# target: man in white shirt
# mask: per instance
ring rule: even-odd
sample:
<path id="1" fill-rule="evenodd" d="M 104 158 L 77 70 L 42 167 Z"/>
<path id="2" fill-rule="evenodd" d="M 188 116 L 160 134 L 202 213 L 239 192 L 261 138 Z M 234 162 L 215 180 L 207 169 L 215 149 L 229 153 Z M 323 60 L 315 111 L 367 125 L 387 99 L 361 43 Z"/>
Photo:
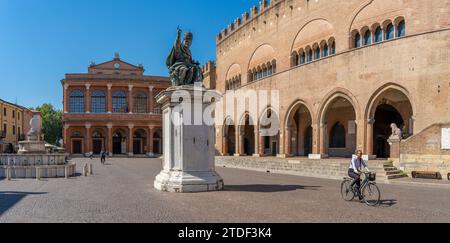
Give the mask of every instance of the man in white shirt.
<path id="1" fill-rule="evenodd" d="M 367 172 L 371 172 L 370 171 L 367 165 L 362 158 L 363 154 L 361 150 L 356 151 L 356 157 L 353 158 L 348 172 L 349 176 L 354 180 L 351 185 L 351 189 L 356 183 L 356 190 L 360 199 L 362 199 L 362 196 L 360 195 L 361 179 L 361 175 L 363 171 L 364 168 Z"/>

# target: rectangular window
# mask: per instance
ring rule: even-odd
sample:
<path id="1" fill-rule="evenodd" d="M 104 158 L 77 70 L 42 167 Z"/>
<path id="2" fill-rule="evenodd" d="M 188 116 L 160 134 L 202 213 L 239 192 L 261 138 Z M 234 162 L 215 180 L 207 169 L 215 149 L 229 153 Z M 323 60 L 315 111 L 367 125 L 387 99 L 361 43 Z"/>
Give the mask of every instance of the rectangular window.
<path id="1" fill-rule="evenodd" d="M 12 131 L 13 135 L 16 135 L 16 128 L 14 124 L 13 126 L 13 130 Z"/>
<path id="2" fill-rule="evenodd" d="M 18 120 L 20 120 L 20 113 L 18 111 Z"/>
<path id="3" fill-rule="evenodd" d="M 5 133 L 6 136 L 7 132 L 7 124 L 4 124 L 3 129 L 4 134 Z"/>
<path id="4" fill-rule="evenodd" d="M 15 113 L 16 113 L 14 109 L 12 112 L 12 118 L 15 118 Z"/>
<path id="5" fill-rule="evenodd" d="M 4 116 L 7 116 L 7 110 L 8 109 L 4 108 Z"/>

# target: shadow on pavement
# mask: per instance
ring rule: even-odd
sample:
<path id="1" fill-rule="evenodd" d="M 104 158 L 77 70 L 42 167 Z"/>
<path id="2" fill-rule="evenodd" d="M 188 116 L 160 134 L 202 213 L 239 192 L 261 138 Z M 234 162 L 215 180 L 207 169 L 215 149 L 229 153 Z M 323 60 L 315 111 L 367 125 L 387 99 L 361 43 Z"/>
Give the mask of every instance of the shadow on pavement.
<path id="1" fill-rule="evenodd" d="M 397 204 L 398 201 L 394 199 L 391 199 L 387 200 L 381 200 L 379 206 L 382 207 L 391 207 Z"/>
<path id="2" fill-rule="evenodd" d="M 276 192 L 284 192 L 288 191 L 305 190 L 316 190 L 321 187 L 317 186 L 311 186 L 289 185 L 264 185 L 260 184 L 262 185 L 226 185 L 225 187 L 225 191 L 247 192 L 261 192 L 265 193 Z"/>
<path id="3" fill-rule="evenodd" d="M 8 192 L 10 191 L 2 192 L 4 191 L 0 192 L 0 216 L 1 216 L 7 211 L 27 196 L 32 195 L 43 195 L 48 193 L 40 193 L 20 192 Z"/>

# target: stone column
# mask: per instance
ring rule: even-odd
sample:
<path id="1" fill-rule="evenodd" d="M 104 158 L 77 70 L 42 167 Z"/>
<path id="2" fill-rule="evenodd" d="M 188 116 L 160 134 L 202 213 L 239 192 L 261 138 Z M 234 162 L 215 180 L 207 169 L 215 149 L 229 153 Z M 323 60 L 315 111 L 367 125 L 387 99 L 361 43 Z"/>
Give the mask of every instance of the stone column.
<path id="1" fill-rule="evenodd" d="M 69 96 L 70 94 L 68 92 L 69 86 L 70 85 L 66 84 L 64 86 L 64 95 L 63 99 L 64 105 L 64 111 L 62 111 L 66 114 L 69 113 L 69 108 L 70 110 L 69 103 Z M 24 132 L 26 132 L 25 130 Z"/>
<path id="2" fill-rule="evenodd" d="M 149 148 L 148 154 L 149 156 L 154 157 L 154 150 L 153 152 L 154 146 L 154 128 L 155 130 L 154 126 L 149 126 L 149 137 L 148 150 Z"/>
<path id="3" fill-rule="evenodd" d="M 261 136 L 259 136 L 260 141 L 259 143 L 260 147 L 259 148 L 259 152 L 260 156 L 265 156 L 265 137 Z"/>
<path id="4" fill-rule="evenodd" d="M 108 84 L 107 86 L 108 90 L 107 95 L 107 113 L 110 114 L 112 113 L 112 84 Z"/>
<path id="5" fill-rule="evenodd" d="M 129 103 L 128 101 L 129 113 L 132 114 L 133 112 L 133 87 L 134 87 L 133 85 L 129 85 L 129 96 L 128 94 L 129 100 L 128 98 Z"/>
<path id="6" fill-rule="evenodd" d="M 292 131 L 292 127 L 288 126 L 286 129 L 285 140 L 285 156 L 287 157 L 291 156 L 292 139 L 291 136 Z"/>
<path id="7" fill-rule="evenodd" d="M 313 148 L 312 155 L 316 155 L 320 153 L 320 145 L 319 130 L 317 124 L 314 123 L 311 125 L 312 129 L 312 138 Z"/>
<path id="8" fill-rule="evenodd" d="M 376 155 L 374 155 L 373 146 L 374 148 L 374 141 L 373 132 L 375 120 L 374 119 L 370 119 L 367 121 L 366 130 L 367 128 L 366 146 L 366 150 L 365 148 L 366 155 L 364 159 L 369 160 L 375 159 L 376 157 Z"/>
<path id="9" fill-rule="evenodd" d="M 327 134 L 328 130 L 327 128 L 327 124 L 320 124 L 319 128 L 317 128 L 317 125 L 313 125 L 313 131 L 314 137 L 313 135 L 313 140 L 316 139 L 316 141 L 313 141 L 314 149 L 315 153 L 310 155 L 309 156 L 310 159 L 319 159 L 326 158 L 328 157 L 327 152 Z"/>
<path id="10" fill-rule="evenodd" d="M 130 125 L 128 126 L 129 130 L 129 134 L 128 138 L 129 136 L 128 143 L 128 156 L 132 157 L 134 156 L 133 149 L 133 133 L 134 125 Z"/>
<path id="11" fill-rule="evenodd" d="M 240 153 L 240 128 L 238 125 L 237 128 L 235 130 L 235 155 L 233 156 L 238 156 L 242 155 Z"/>
<path id="12" fill-rule="evenodd" d="M 86 89 L 85 104 L 85 110 L 87 114 L 91 113 L 91 94 L 90 90 L 91 84 L 85 84 Z"/>
<path id="13" fill-rule="evenodd" d="M 86 137 L 85 146 L 86 150 L 85 151 L 86 155 L 88 155 L 92 152 L 92 148 L 91 143 L 92 145 L 91 131 L 90 131 L 92 126 L 90 124 L 86 124 L 85 126 L 86 130 Z"/>
<path id="14" fill-rule="evenodd" d="M 147 104 L 147 113 L 153 113 L 153 104 L 154 96 L 153 91 L 154 87 L 153 86 L 149 86 L 149 92 Z"/>
<path id="15" fill-rule="evenodd" d="M 254 127 L 254 152 L 253 157 L 259 157 L 261 156 L 260 151 L 260 134 L 259 125 L 256 124 Z"/>
<path id="16" fill-rule="evenodd" d="M 112 146 L 113 142 L 113 133 L 112 128 L 113 128 L 112 124 L 107 124 L 108 131 L 107 140 L 108 138 L 107 145 L 107 149 L 106 147 L 107 153 L 108 151 L 111 155 L 113 151 L 113 144 Z"/>
<path id="17" fill-rule="evenodd" d="M 246 155 L 245 152 L 245 132 L 240 131 L 242 132 L 239 135 L 239 155 L 245 156 Z"/>
<path id="18" fill-rule="evenodd" d="M 224 156 L 229 155 L 228 150 L 229 152 L 228 148 L 229 144 L 227 143 L 227 139 L 226 135 L 223 135 L 222 138 L 222 155 Z"/>
<path id="19" fill-rule="evenodd" d="M 69 131 L 70 125 L 65 124 L 64 127 L 64 143 L 63 147 L 65 148 L 68 153 L 72 153 L 71 149 L 69 148 L 71 147 L 70 143 L 70 139 L 69 136 L 70 138 Z"/>

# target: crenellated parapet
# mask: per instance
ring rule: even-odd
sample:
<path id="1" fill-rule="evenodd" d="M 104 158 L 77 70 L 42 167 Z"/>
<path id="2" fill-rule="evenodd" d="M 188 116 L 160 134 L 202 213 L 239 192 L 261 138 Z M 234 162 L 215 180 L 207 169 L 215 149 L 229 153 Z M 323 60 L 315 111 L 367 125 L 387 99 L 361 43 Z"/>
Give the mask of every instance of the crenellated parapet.
<path id="1" fill-rule="evenodd" d="M 214 61 L 209 61 L 202 67 L 203 81 L 203 82 L 206 88 L 211 89 L 215 89 L 216 87 L 216 75 L 217 77 L 216 70 L 216 65 Z"/>
<path id="2" fill-rule="evenodd" d="M 260 1 L 259 6 L 255 5 L 251 7 L 249 12 L 247 12 L 243 13 L 241 17 L 234 20 L 234 22 L 228 25 L 227 28 L 223 29 L 220 33 L 217 34 L 217 43 L 219 43 L 225 39 L 237 30 L 244 25 L 248 23 L 281 2 L 286 1 L 284 0 L 264 0 Z"/>

